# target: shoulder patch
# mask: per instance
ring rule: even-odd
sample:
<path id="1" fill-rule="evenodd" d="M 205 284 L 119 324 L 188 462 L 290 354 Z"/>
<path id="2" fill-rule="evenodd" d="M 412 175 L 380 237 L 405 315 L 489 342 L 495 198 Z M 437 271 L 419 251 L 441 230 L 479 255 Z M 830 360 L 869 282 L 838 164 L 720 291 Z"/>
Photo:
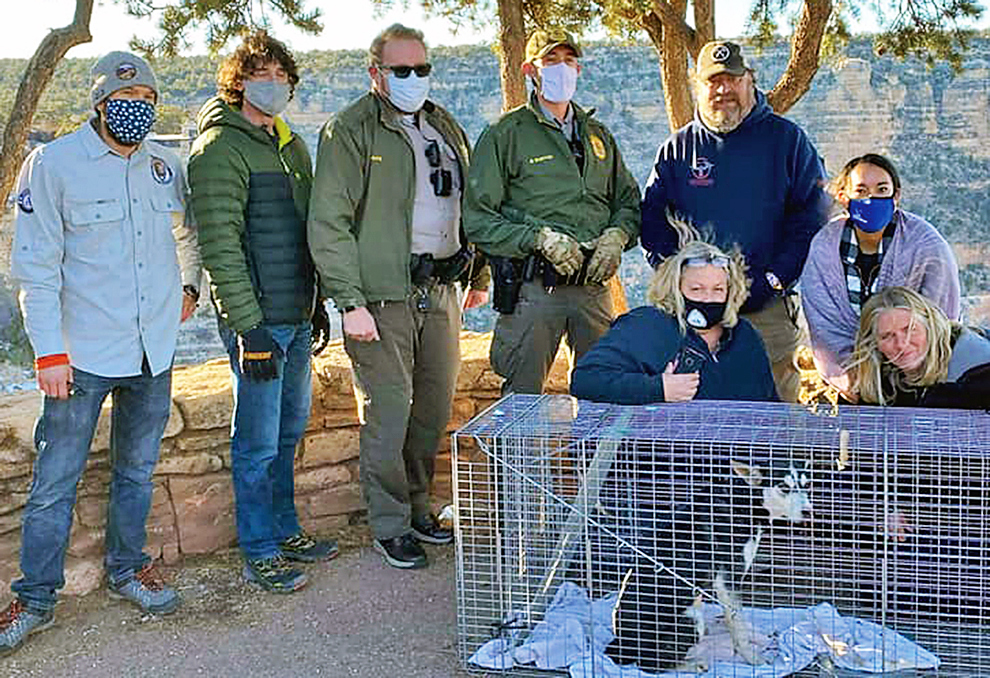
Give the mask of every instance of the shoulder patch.
<path id="1" fill-rule="evenodd" d="M 171 183 L 174 178 L 174 173 L 170 165 L 163 159 L 156 156 L 152 156 L 150 162 L 151 171 L 153 179 L 158 183 L 164 185 Z"/>
<path id="2" fill-rule="evenodd" d="M 34 212 L 33 203 L 31 197 L 30 188 L 24 188 L 17 197 L 17 205 L 22 212 L 29 214 Z"/>
<path id="3" fill-rule="evenodd" d="M 591 145 L 596 157 L 600 160 L 606 160 L 606 148 L 601 138 L 595 134 L 590 134 L 589 138 Z"/>

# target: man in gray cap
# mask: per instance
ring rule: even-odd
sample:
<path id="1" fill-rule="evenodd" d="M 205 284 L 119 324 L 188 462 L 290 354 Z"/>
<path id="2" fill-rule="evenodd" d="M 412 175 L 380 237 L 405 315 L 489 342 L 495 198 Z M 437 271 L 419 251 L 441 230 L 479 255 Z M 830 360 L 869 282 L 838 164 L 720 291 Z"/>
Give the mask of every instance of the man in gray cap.
<path id="1" fill-rule="evenodd" d="M 796 401 L 799 380 L 793 354 L 799 345 L 807 342 L 807 330 L 793 286 L 802 271 L 812 238 L 826 219 L 828 201 L 822 188 L 825 180 L 824 166 L 816 150 L 800 126 L 772 112 L 763 93 L 756 89 L 753 71 L 747 66 L 738 45 L 728 41 L 708 42 L 699 53 L 695 76 L 697 108 L 695 119 L 673 134 L 660 146 L 642 205 L 642 242 L 653 265 L 678 249 L 678 236 L 666 217 L 671 213 L 711 232 L 707 235 L 724 249 L 738 246 L 745 256 L 751 281 L 750 295 L 741 312 L 761 334 L 773 368 L 777 389 L 783 400 Z M 719 320 L 712 316 L 707 320 L 713 324 Z"/>
<path id="2" fill-rule="evenodd" d="M 180 602 L 174 590 L 165 586 L 145 553 L 145 522 L 151 505 L 153 472 L 170 410 L 171 369 L 179 324 L 194 311 L 200 272 L 194 230 L 185 223 L 186 183 L 182 164 L 168 149 L 144 139 L 153 124 L 158 92 L 154 73 L 143 59 L 127 52 L 111 52 L 93 66 L 92 102 L 96 115 L 74 132 L 32 152 L 23 164 L 19 180 L 12 263 L 26 329 L 35 354 L 37 381 L 45 397 L 35 432 L 37 452 L 31 489 L 23 514 L 20 578 L 10 586 L 16 598 L 0 616 L 0 654 L 15 650 L 28 635 L 52 625 L 57 590 L 64 586 L 64 566 L 78 481 L 83 472 L 103 402 L 113 395 L 110 496 L 105 533 L 105 564 L 112 596 L 128 599 L 146 613 L 163 614 L 173 611 Z"/>
<path id="3" fill-rule="evenodd" d="M 617 272 L 623 250 L 633 246 L 639 233 L 639 188 L 624 164 L 616 142 L 604 125 L 572 101 L 581 69 L 582 47 L 569 33 L 538 30 L 529 38 L 523 70 L 535 86 L 528 104 L 505 114 L 479 137 L 470 169 L 463 222 L 469 239 L 492 258 L 495 309 L 500 313 L 494 333 L 490 356 L 493 369 L 504 378 L 503 393 L 541 393 L 562 337 L 578 358 L 606 332 L 614 314 L 606 282 Z"/>

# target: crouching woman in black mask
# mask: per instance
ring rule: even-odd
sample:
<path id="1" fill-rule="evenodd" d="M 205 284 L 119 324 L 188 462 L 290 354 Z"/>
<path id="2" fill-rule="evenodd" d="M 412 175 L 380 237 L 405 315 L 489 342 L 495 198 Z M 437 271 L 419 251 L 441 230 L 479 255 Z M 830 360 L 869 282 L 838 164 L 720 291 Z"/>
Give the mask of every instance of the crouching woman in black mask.
<path id="1" fill-rule="evenodd" d="M 728 254 L 711 244 L 693 239 L 659 265 L 650 284 L 647 297 L 650 304 L 633 310 L 615 320 L 607 334 L 579 360 L 572 374 L 571 394 L 581 399 L 620 404 L 639 404 L 688 401 L 694 399 L 778 401 L 767 353 L 758 332 L 737 312 L 749 294 L 743 258 L 738 251 Z"/>

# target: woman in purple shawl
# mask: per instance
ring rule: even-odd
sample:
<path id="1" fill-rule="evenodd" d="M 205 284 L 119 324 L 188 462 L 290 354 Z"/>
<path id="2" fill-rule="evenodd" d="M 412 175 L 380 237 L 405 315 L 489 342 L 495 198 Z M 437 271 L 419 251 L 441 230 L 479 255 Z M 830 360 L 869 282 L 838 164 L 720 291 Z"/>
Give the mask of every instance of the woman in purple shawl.
<path id="1" fill-rule="evenodd" d="M 892 162 L 883 156 L 870 153 L 849 160 L 832 183 L 832 193 L 846 211 L 825 225 L 813 239 L 801 279 L 802 302 L 808 325 L 816 364 L 822 376 L 848 398 L 853 399 L 845 366 L 852 352 L 863 305 L 877 290 L 896 285 L 917 291 L 936 305 L 952 320 L 958 320 L 960 311 L 960 288 L 957 263 L 950 245 L 929 222 L 898 207 L 901 194 L 900 178 Z"/>

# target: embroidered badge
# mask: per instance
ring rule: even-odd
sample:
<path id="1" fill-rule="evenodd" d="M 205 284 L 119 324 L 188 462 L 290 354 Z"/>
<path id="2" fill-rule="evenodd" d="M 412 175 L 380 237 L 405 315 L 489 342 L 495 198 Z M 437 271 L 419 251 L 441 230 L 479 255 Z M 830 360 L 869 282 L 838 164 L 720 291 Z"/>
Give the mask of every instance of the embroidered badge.
<path id="1" fill-rule="evenodd" d="M 151 160 L 151 170 L 153 179 L 158 183 L 164 185 L 168 184 L 174 179 L 174 174 L 172 169 L 164 159 L 152 155 Z"/>
<path id="2" fill-rule="evenodd" d="M 29 188 L 25 188 L 17 197 L 17 204 L 21 211 L 28 214 L 33 213 L 34 209 Z"/>
<path id="3" fill-rule="evenodd" d="M 697 158 L 694 163 L 690 168 L 691 178 L 688 179 L 688 183 L 693 186 L 710 186 L 714 184 L 714 180 L 710 175 L 715 166 L 713 162 L 702 156 Z"/>
<path id="4" fill-rule="evenodd" d="M 137 68 L 134 64 L 127 62 L 119 64 L 116 70 L 116 77 L 120 80 L 126 81 L 132 79 L 137 76 Z"/>
<path id="5" fill-rule="evenodd" d="M 724 45 L 718 45 L 713 49 L 712 54 L 712 59 L 717 62 L 723 62 L 727 60 L 730 55 L 730 51 L 728 47 Z"/>
<path id="6" fill-rule="evenodd" d="M 592 134 L 588 136 L 595 155 L 599 160 L 606 160 L 606 148 L 601 138 L 596 135 Z"/>

